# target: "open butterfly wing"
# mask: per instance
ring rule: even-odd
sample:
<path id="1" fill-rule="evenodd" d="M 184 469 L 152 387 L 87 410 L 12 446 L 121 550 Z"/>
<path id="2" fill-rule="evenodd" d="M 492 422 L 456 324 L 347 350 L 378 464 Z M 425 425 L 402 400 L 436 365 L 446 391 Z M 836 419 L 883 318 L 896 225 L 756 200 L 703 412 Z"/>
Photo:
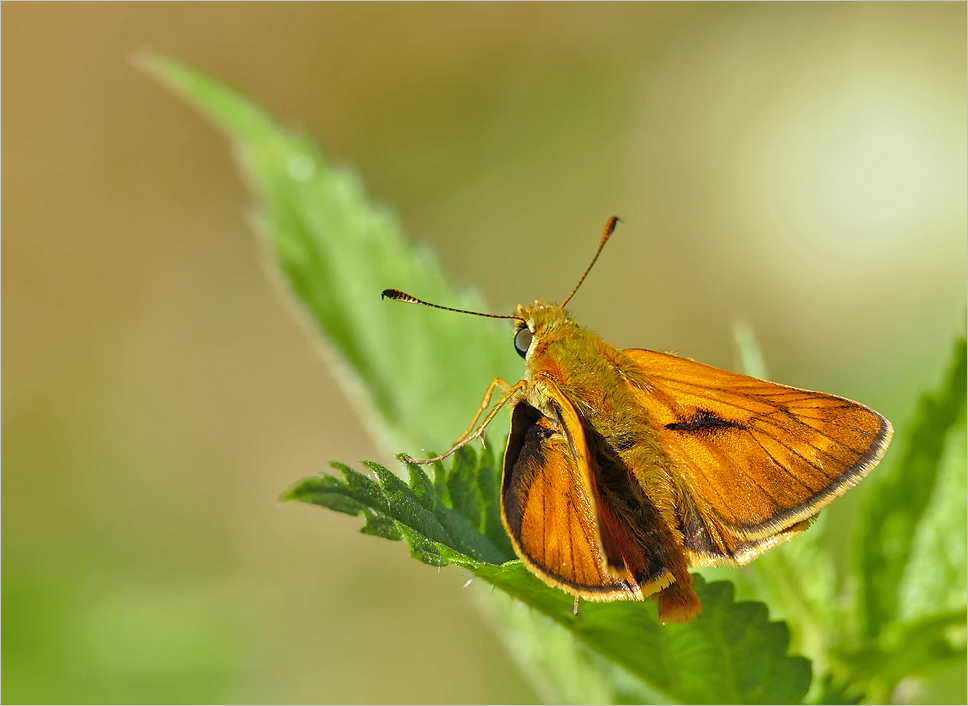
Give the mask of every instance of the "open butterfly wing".
<path id="1" fill-rule="evenodd" d="M 592 601 L 605 601 L 617 599 L 640 599 L 670 585 L 672 577 L 657 556 L 643 555 L 649 548 L 638 546 L 627 532 L 623 520 L 601 504 L 584 432 L 574 408 L 551 383 L 543 390 L 548 394 L 556 419 L 550 419 L 522 399 L 514 406 L 502 480 L 502 519 L 517 553 L 529 569 L 547 582 Z"/>
<path id="2" fill-rule="evenodd" d="M 679 470 L 680 522 L 686 546 L 693 553 L 693 563 L 713 563 L 724 560 L 742 565 L 805 527 L 816 512 L 861 480 L 883 456 L 893 432 L 886 418 L 864 406 L 842 398 L 771 383 L 670 355 L 641 349 L 623 351 L 635 364 L 632 389 L 649 416 L 663 450 Z"/>

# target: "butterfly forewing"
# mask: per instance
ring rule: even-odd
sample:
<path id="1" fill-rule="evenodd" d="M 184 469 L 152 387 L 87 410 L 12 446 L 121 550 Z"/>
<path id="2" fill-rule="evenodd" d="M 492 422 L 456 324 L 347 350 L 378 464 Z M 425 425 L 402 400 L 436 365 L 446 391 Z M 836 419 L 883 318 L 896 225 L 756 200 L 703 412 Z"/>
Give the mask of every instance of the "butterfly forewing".
<path id="1" fill-rule="evenodd" d="M 861 405 L 839 397 L 778 385 L 662 353 L 636 349 L 624 351 L 636 365 L 634 388 L 666 452 L 679 472 L 678 480 L 685 494 L 680 518 L 687 548 L 744 563 L 785 538 L 777 535 L 787 529 L 797 530 L 821 508 L 861 479 L 879 460 L 891 437 L 891 426 L 884 417 Z"/>

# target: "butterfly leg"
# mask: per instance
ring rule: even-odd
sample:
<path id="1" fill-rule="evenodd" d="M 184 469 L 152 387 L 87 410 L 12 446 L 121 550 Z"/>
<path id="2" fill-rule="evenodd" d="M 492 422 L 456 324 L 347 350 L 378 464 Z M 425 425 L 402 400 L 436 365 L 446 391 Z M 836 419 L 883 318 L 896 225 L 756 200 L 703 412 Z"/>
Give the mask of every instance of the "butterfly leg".
<path id="1" fill-rule="evenodd" d="M 452 448 L 443 454 L 429 459 L 416 460 L 405 454 L 401 456 L 406 462 L 422 465 L 438 462 L 455 453 L 458 449 L 474 440 L 483 436 L 484 431 L 489 423 L 505 404 L 515 396 L 527 384 L 524 379 L 514 385 L 507 388 L 493 408 L 473 433 L 465 433 Z M 492 383 L 486 396 L 490 395 L 493 387 L 508 384 L 497 377 Z"/>
<path id="2" fill-rule="evenodd" d="M 473 432 L 478 421 L 489 405 L 495 388 L 499 387 L 505 395 L 511 387 L 508 383 L 498 376 L 491 382 L 484 395 L 482 403 L 478 411 L 466 431 L 453 442 L 455 447 L 462 444 Z"/>

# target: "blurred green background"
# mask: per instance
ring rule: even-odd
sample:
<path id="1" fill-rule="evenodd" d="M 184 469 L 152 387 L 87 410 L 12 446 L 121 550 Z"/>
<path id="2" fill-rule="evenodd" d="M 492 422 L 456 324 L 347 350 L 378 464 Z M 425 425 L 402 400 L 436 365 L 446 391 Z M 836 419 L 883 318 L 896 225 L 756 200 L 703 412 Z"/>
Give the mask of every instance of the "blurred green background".
<path id="1" fill-rule="evenodd" d="M 3 701 L 93 702 L 517 702 L 536 698 L 461 588 L 467 576 L 454 567 L 437 572 L 408 558 L 400 546 L 361 536 L 355 519 L 276 501 L 290 482 L 323 469 L 328 460 L 389 459 L 364 433 L 311 335 L 300 325 L 249 225 L 252 206 L 221 135 L 130 63 L 139 50 L 151 49 L 186 62 L 229 84 L 363 174 L 373 198 L 396 212 L 411 238 L 432 245 L 455 282 L 483 291 L 497 313 L 537 297 L 561 300 L 587 263 L 606 218 L 616 212 L 627 221 L 570 309 L 579 320 L 616 345 L 669 350 L 735 370 L 731 326 L 739 318 L 755 327 L 774 380 L 859 399 L 903 427 L 919 391 L 935 383 L 966 314 L 966 4 L 658 4 L 605 5 L 163 4 L 6 4 L 2 23 L 3 383 L 2 569 Z M 849 519 L 851 495 L 831 509 Z"/>

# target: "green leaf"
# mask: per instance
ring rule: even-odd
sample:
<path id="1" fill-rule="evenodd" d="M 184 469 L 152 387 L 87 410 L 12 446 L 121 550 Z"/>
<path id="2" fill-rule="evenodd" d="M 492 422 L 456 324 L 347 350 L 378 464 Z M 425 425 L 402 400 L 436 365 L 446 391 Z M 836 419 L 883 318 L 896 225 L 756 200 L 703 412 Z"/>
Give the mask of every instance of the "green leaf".
<path id="1" fill-rule="evenodd" d="M 899 589 L 899 617 L 906 622 L 964 607 L 968 590 L 968 504 L 964 501 L 968 495 L 968 480 L 966 476 L 966 459 L 968 455 L 965 407 L 962 407 L 961 415 L 948 432 L 938 470 L 934 491 L 913 539 L 910 560 L 907 565 Z"/>
<path id="2" fill-rule="evenodd" d="M 734 601 L 732 585 L 727 582 L 706 583 L 701 576 L 694 576 L 694 586 L 703 604 L 703 612 L 694 622 L 684 625 L 660 625 L 653 603 L 622 602 L 582 604 L 579 617 L 573 616 L 573 599 L 559 590 L 547 587 L 518 561 L 499 567 L 479 567 L 475 572 L 525 603 L 547 615 L 573 632 L 588 645 L 641 679 L 654 691 L 684 703 L 792 703 L 800 701 L 806 693 L 811 679 L 810 663 L 807 659 L 788 655 L 789 633 L 785 623 L 768 622 L 766 606 L 760 603 Z"/>
<path id="3" fill-rule="evenodd" d="M 544 584 L 518 561 L 510 561 L 466 516 L 475 498 L 482 497 L 478 478 L 494 475 L 489 464 L 473 464 L 473 454 L 463 454 L 445 473 L 451 508 L 420 467 L 409 463 L 409 485 L 377 463 L 366 464 L 374 473 L 384 496 L 373 493 L 370 479 L 365 483 L 341 464 L 344 481 L 325 475 L 301 481 L 284 496 L 345 512 L 349 508 L 386 528 L 392 521 L 399 534 L 387 538 L 404 538 L 414 557 L 433 566 L 460 565 L 562 626 L 593 650 L 641 681 L 650 693 L 681 702 L 758 703 L 793 703 L 804 697 L 811 680 L 810 662 L 806 659 L 788 655 L 789 633 L 785 623 L 770 622 L 764 604 L 734 601 L 732 584 L 725 582 L 706 583 L 701 576 L 694 576 L 694 586 L 704 606 L 700 617 L 688 625 L 660 625 L 653 602 L 584 603 L 578 616 L 573 615 L 573 597 Z M 332 499 L 342 494 L 349 502 L 341 504 Z"/>
<path id="4" fill-rule="evenodd" d="M 494 591 L 493 586 L 479 580 L 474 587 L 481 611 L 504 628 L 499 634 L 517 664 L 523 669 L 542 701 L 546 703 L 584 703 L 591 704 L 614 703 L 669 703 L 670 697 L 652 690 L 641 680 L 627 670 L 591 649 L 566 627 L 538 611 L 527 609 L 522 602 Z"/>
<path id="5" fill-rule="evenodd" d="M 359 178 L 330 164 L 309 141 L 279 129 L 264 113 L 224 87 L 171 61 L 155 57 L 141 62 L 149 71 L 200 108 L 231 138 L 244 171 L 259 198 L 260 221 L 269 248 L 303 310 L 331 346 L 340 381 L 361 408 L 363 419 L 388 449 L 441 447 L 461 432 L 487 384 L 496 375 L 514 380 L 522 370 L 506 330 L 478 319 L 380 301 L 379 294 L 387 286 L 408 290 L 424 299 L 468 309 L 488 310 L 477 297 L 454 293 L 427 252 L 407 246 L 394 219 L 368 203 Z M 696 579 L 697 590 L 707 606 L 703 615 L 689 626 L 659 627 L 652 603 L 584 605 L 578 618 L 571 614 L 572 600 L 561 591 L 547 587 L 516 562 L 501 523 L 499 507 L 500 466 L 486 450 L 470 476 L 466 467 L 475 465 L 471 452 L 462 454 L 448 470 L 438 469 L 432 483 L 419 467 L 410 467 L 408 484 L 378 464 L 368 464 L 376 480 L 336 463 L 343 479 L 322 476 L 301 481 L 285 496 L 364 517 L 363 532 L 407 543 L 413 556 L 432 565 L 460 564 L 508 592 L 575 638 L 557 643 L 563 663 L 582 664 L 583 694 L 610 694 L 617 700 L 795 701 L 805 693 L 811 675 L 808 661 L 787 655 L 788 635 L 785 626 L 767 622 L 765 609 L 733 601 L 731 586 Z M 489 427 L 501 437 L 507 426 L 502 414 Z M 491 600 L 509 600 L 500 593 Z"/>
<path id="6" fill-rule="evenodd" d="M 874 484 L 867 494 L 859 524 L 862 531 L 858 554 L 860 589 L 860 606 L 866 635 L 878 640 L 902 614 L 899 600 L 906 590 L 902 585 L 907 567 L 913 558 L 912 551 L 922 521 L 926 519 L 935 492 L 947 440 L 953 429 L 964 427 L 964 411 L 966 400 L 966 340 L 962 337 L 955 344 L 951 366 L 944 382 L 936 391 L 923 397 L 907 437 L 899 460 L 884 473 L 878 474 Z M 955 509 L 942 512 L 945 516 L 957 512 L 956 504 L 964 509 L 965 495 L 940 498 L 937 502 Z"/>
<path id="7" fill-rule="evenodd" d="M 506 559 L 514 558 L 514 551 L 501 519 L 498 484 L 501 471 L 497 466 L 489 446 L 485 446 L 478 458 L 471 446 L 464 446 L 455 454 L 452 466 L 449 472 L 439 463 L 437 472 L 443 483 L 436 486 L 444 490 L 447 503 L 490 540 Z"/>
<path id="8" fill-rule="evenodd" d="M 484 522 L 483 503 L 483 496 L 475 475 L 476 459 L 473 449 L 468 446 L 463 446 L 455 455 L 452 468 L 446 479 L 446 484 L 449 495 L 452 499 L 454 509 L 471 522 L 479 531 L 483 531 Z"/>
<path id="9" fill-rule="evenodd" d="M 869 642 L 866 647 L 843 656 L 843 661 L 850 666 L 853 681 L 867 684 L 869 698 L 875 702 L 885 702 L 890 699 L 902 678 L 914 676 L 928 676 L 949 664 L 957 662 L 963 663 L 966 655 L 965 628 L 968 615 L 965 609 L 961 609 L 893 626 L 878 643 Z"/>
<path id="10" fill-rule="evenodd" d="M 840 704 L 847 705 L 860 704 L 865 695 L 848 684 L 843 683 L 831 674 L 826 674 L 819 681 L 818 692 L 815 699 L 811 700 L 810 703 L 823 704 Z"/>
<path id="11" fill-rule="evenodd" d="M 522 370 L 507 330 L 494 322 L 381 300 L 380 292 L 389 287 L 407 290 L 429 301 L 479 311 L 487 308 L 478 296 L 457 294 L 446 282 L 430 252 L 408 246 L 394 217 L 370 204 L 358 176 L 330 164 L 307 139 L 280 130 L 263 112 L 221 85 L 165 58 L 149 57 L 141 61 L 142 66 L 196 106 L 232 139 L 235 152 L 260 201 L 259 218 L 271 250 L 303 309 L 335 351 L 340 382 L 362 408 L 364 420 L 389 449 L 441 447 L 464 431 L 469 410 L 475 410 L 488 383 L 497 375 L 517 380 Z M 496 420 L 491 430 L 503 435 L 507 422 Z"/>
<path id="12" fill-rule="evenodd" d="M 769 379 L 764 357 L 751 325 L 744 321 L 735 321 L 733 328 L 734 341 L 743 374 L 765 380 Z"/>
<path id="13" fill-rule="evenodd" d="M 315 504 L 349 514 L 364 515 L 367 519 L 364 532 L 392 539 L 407 539 L 413 551 L 420 549 L 420 559 L 434 557 L 432 563 L 441 567 L 450 563 L 448 552 L 441 553 L 436 545 L 455 550 L 468 560 L 495 563 L 501 563 L 513 557 L 513 553 L 500 549 L 456 511 L 446 505 L 420 467 L 409 463 L 410 485 L 406 484 L 382 465 L 367 461 L 366 466 L 378 477 L 379 483 L 340 463 L 330 464 L 343 473 L 343 480 L 325 474 L 300 481 L 283 496 L 282 500 L 295 500 Z M 395 527 L 395 532 L 388 531 L 386 527 Z"/>

